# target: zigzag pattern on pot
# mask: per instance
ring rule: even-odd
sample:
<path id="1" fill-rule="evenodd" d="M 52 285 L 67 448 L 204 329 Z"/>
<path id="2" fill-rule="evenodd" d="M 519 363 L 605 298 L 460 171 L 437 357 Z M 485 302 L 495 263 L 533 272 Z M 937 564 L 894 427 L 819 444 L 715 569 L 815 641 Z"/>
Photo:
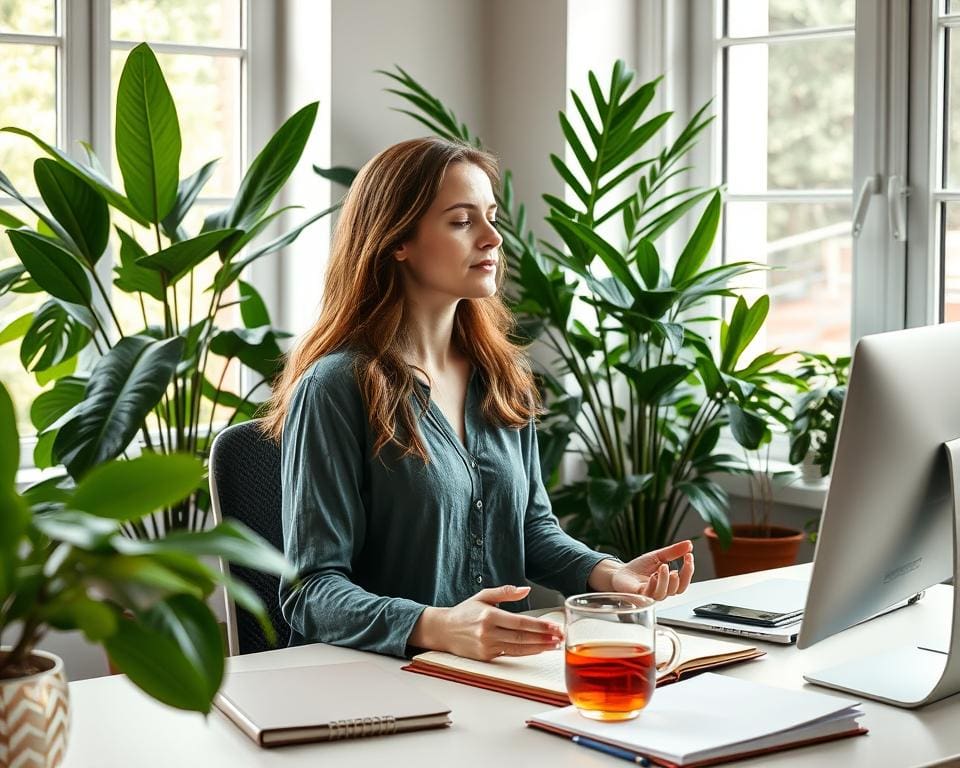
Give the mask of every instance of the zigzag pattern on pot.
<path id="1" fill-rule="evenodd" d="M 0 685 L 0 765 L 9 768 L 55 768 L 63 763 L 65 754 L 69 724 L 68 694 L 65 679 L 59 675 L 46 675 L 38 680 L 34 679 L 28 682 L 4 681 Z"/>

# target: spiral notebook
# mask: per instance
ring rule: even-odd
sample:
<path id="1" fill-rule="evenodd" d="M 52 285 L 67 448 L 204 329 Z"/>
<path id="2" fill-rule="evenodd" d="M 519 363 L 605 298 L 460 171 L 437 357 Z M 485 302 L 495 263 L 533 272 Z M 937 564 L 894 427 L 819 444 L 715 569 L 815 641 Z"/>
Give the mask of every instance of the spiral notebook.
<path id="1" fill-rule="evenodd" d="M 213 703 L 248 736 L 263 748 L 307 742 L 381 735 L 448 726 L 451 722 L 448 707 L 424 693 L 397 674 L 366 662 L 348 663 L 234 672 L 229 672 Z"/>

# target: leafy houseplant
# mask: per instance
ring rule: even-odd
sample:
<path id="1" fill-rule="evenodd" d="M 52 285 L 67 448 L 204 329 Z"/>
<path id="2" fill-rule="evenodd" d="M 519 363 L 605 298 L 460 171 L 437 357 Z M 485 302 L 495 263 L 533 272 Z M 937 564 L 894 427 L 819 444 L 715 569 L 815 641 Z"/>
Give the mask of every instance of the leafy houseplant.
<path id="1" fill-rule="evenodd" d="M 849 376 L 850 356 L 843 356 L 834 358 L 824 354 L 802 353 L 802 363 L 797 372 L 797 376 L 808 384 L 809 389 L 800 396 L 795 404 L 796 417 L 790 426 L 790 462 L 799 465 L 809 456 L 822 477 L 828 476 L 831 468 L 841 412 Z"/>
<path id="2" fill-rule="evenodd" d="M 34 204 L 0 171 L 0 189 L 26 206 L 39 220 L 34 227 L 3 211 L 0 218 L 20 262 L 0 271 L 0 292 L 44 292 L 48 298 L 38 311 L 13 320 L 0 334 L 2 340 L 20 339 L 20 357 L 25 369 L 56 382 L 34 402 L 30 417 L 39 434 L 33 461 L 40 467 L 62 464 L 74 481 L 81 482 L 95 467 L 127 453 L 138 436 L 144 452 L 207 455 L 218 407 L 228 410 L 230 422 L 251 417 L 259 404 L 252 400 L 260 385 L 271 383 L 281 366 L 280 332 L 273 328 L 260 295 L 240 278 L 246 266 L 287 246 L 323 211 L 270 241 L 260 242 L 261 234 L 287 208 L 267 212 L 299 160 L 314 122 L 318 105 L 309 104 L 286 121 L 251 163 L 229 208 L 207 216 L 199 233 L 186 232 L 184 220 L 216 166 L 213 160 L 186 178 L 180 179 L 181 136 L 176 108 L 154 54 L 145 43 L 129 52 L 117 91 L 115 147 L 124 190 L 111 184 L 88 145 L 85 164 L 20 128 L 1 129 L 31 139 L 49 156 L 35 160 L 34 177 L 45 207 Z M 163 530 L 204 527 L 209 499 L 200 483 L 182 498 L 170 499 L 159 515 L 123 520 L 126 533 L 142 538 L 156 537 Z M 109 243 L 112 210 L 125 224 L 115 226 L 119 244 L 111 293 L 97 269 Z M 255 372 L 259 380 L 241 397 L 224 387 L 224 374 L 233 359 Z M 141 309 L 140 321 L 122 323 L 117 308 L 121 300 L 132 301 Z M 219 327 L 223 309 L 238 304 L 243 327 Z M 76 369 L 81 352 L 97 360 L 90 371 Z M 217 268 L 208 285 L 201 285 L 199 276 L 211 263 Z M 209 378 L 215 359 L 223 372 L 216 383 Z"/>
<path id="3" fill-rule="evenodd" d="M 549 194 L 542 196 L 551 209 L 546 221 L 565 248 L 540 239 L 527 225 L 525 207 L 515 202 L 509 171 L 498 194 L 498 218 L 511 278 L 508 297 L 526 341 L 537 338 L 557 357 L 553 371 L 539 371 L 550 408 L 539 429 L 544 476 L 553 479 L 563 453 L 571 450 L 584 458 L 588 478 L 552 487 L 554 510 L 567 521 L 568 530 L 590 544 L 630 557 L 673 540 L 688 509 L 694 508 L 727 542 L 731 530 L 726 516 L 727 496 L 711 475 L 734 471 L 740 463 L 717 448 L 722 429 L 728 423 L 738 443 L 755 450 L 765 433 L 765 416 L 754 393 L 765 390 L 781 375 L 775 367 L 786 355 L 766 351 L 745 362 L 743 354 L 762 326 L 770 304 L 764 295 L 751 305 L 739 297 L 715 345 L 706 337 L 718 299 L 736 297 L 730 283 L 761 266 L 741 261 L 709 268 L 706 263 L 720 219 L 721 199 L 718 190 L 669 186 L 684 169 L 683 160 L 710 119 L 704 106 L 670 141 L 665 134 L 670 113 L 648 115 L 659 80 L 633 88 L 633 72 L 617 61 L 605 90 L 591 71 L 589 95 L 572 94 L 577 116 L 559 115 L 560 126 L 574 163 L 552 154 L 550 160 L 571 195 L 565 200 Z M 386 75 L 397 85 L 390 90 L 405 101 L 404 111 L 440 136 L 482 146 L 481 141 L 442 102 L 399 67 Z M 656 247 L 659 238 L 687 214 L 703 204 L 697 223 L 670 270 Z"/>
<path id="4" fill-rule="evenodd" d="M 221 556 L 232 562 L 278 573 L 290 570 L 283 556 L 242 525 L 226 522 L 204 532 L 175 532 L 151 541 L 132 539 L 124 535 L 121 526 L 193 492 L 205 473 L 201 462 L 193 456 L 148 454 L 131 460 L 107 460 L 86 474 L 75 487 L 63 488 L 56 477 L 19 494 L 14 481 L 19 459 L 19 440 L 13 406 L 6 389 L 0 384 L 0 630 L 14 638 L 12 646 L 0 651 L 0 684 L 37 672 L 35 649 L 49 630 L 81 630 L 90 641 L 103 644 L 114 665 L 149 695 L 180 709 L 208 712 L 223 675 L 223 640 L 215 617 L 204 600 L 218 584 L 260 619 L 266 633 L 274 631 L 259 601 L 248 588 L 198 561 L 198 555 Z"/>

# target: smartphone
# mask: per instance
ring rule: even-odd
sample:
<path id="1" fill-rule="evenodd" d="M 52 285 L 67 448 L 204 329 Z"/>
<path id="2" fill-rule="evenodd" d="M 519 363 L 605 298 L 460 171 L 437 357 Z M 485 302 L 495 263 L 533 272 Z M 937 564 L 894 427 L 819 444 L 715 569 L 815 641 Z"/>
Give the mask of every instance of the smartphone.
<path id="1" fill-rule="evenodd" d="M 776 627 L 795 622 L 802 618 L 803 609 L 786 612 L 776 612 L 728 605 L 717 603 L 710 603 L 693 608 L 697 616 L 717 619 L 756 626 Z"/>

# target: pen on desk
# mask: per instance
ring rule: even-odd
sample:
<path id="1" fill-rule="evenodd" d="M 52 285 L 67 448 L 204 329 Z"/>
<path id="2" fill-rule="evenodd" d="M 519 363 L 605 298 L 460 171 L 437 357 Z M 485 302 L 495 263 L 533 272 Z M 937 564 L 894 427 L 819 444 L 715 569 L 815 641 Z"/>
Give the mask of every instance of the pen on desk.
<path id="1" fill-rule="evenodd" d="M 631 751 L 588 738 L 583 736 L 575 735 L 571 738 L 575 744 L 585 747 L 616 757 L 630 761 L 639 766 L 651 766 L 650 760 Z"/>

